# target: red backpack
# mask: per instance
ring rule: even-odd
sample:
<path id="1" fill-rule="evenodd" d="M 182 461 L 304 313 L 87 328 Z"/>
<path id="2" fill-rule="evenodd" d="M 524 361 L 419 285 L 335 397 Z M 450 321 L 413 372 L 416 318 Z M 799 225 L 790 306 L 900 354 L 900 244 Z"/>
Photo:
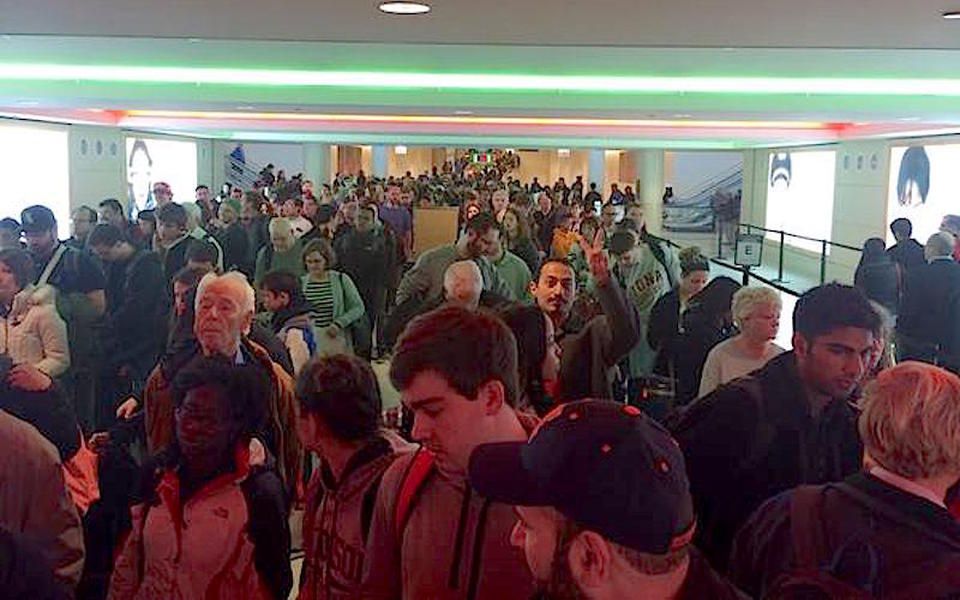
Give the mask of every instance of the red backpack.
<path id="1" fill-rule="evenodd" d="M 405 473 L 402 480 L 395 509 L 395 531 L 398 539 L 401 538 L 406 525 L 416 501 L 426 482 L 433 472 L 435 464 L 434 456 L 428 450 L 421 448 L 416 453 Z"/>
<path id="2" fill-rule="evenodd" d="M 945 553 L 926 564 L 916 565 L 891 573 L 882 553 L 869 539 L 853 537 L 833 551 L 828 543 L 822 514 L 824 493 L 828 490 L 836 490 L 875 513 L 904 523 L 903 517 L 846 482 L 825 486 L 802 486 L 794 490 L 790 504 L 791 534 L 796 567 L 790 571 L 779 576 L 765 593 L 764 598 L 808 600 L 831 599 L 858 600 L 878 597 L 907 600 L 952 597 L 960 591 L 960 550 L 955 541 L 940 533 L 915 525 L 926 535 L 957 549 L 951 553 Z M 839 578 L 838 573 L 841 560 L 853 553 L 866 557 L 869 570 L 865 579 L 857 584 Z M 878 587 L 882 568 L 886 585 L 881 591 Z M 885 540 L 884 547 L 895 547 L 897 540 Z M 873 533 L 877 539 L 883 539 L 883 532 L 878 530 Z"/>

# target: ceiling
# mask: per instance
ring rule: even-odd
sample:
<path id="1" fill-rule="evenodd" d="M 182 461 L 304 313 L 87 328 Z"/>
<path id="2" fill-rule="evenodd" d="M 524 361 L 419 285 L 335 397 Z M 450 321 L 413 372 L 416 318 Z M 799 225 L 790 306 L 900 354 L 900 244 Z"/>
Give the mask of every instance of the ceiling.
<path id="1" fill-rule="evenodd" d="M 960 2 L 883 0 L 730 1 L 686 0 L 659 2 L 628 0 L 527 2 L 434 0 L 432 13 L 422 17 L 387 17 L 368 1 L 287 0 L 281 3 L 215 0 L 78 0 L 66 2 L 4 0 L 0 16 L 0 114 L 237 139 L 312 140 L 346 143 L 477 143 L 579 147 L 682 147 L 729 148 L 829 142 L 853 138 L 947 133 L 960 129 L 960 22 L 940 19 L 941 11 L 960 8 Z"/>

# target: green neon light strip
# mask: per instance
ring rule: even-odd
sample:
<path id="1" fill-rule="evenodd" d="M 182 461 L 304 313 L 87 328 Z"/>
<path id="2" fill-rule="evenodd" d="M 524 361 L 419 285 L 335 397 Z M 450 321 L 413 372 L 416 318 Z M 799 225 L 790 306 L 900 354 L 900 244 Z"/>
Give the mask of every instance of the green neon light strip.
<path id="1" fill-rule="evenodd" d="M 594 93 L 686 93 L 754 95 L 773 94 L 850 95 L 873 96 L 960 96 L 960 79 L 883 79 L 750 77 L 563 76 L 559 75 L 484 74 L 404 73 L 394 72 L 322 71 L 180 67 L 0 63 L 0 80 L 43 81 L 76 81 L 231 85 L 434 89 L 589 92 Z"/>

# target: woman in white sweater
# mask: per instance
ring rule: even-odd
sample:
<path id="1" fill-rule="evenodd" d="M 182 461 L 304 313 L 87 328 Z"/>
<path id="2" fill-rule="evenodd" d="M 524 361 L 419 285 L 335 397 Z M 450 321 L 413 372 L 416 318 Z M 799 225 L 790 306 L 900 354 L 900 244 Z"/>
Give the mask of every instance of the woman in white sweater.
<path id="1" fill-rule="evenodd" d="M 721 385 L 750 373 L 762 367 L 771 359 L 785 350 L 773 342 L 778 332 L 782 302 L 775 289 L 764 287 L 743 287 L 734 294 L 732 301 L 732 314 L 739 331 L 737 335 L 718 344 L 710 350 L 703 368 L 698 397 L 705 396 Z"/>
<path id="2" fill-rule="evenodd" d="M 29 364 L 51 377 L 58 377 L 68 369 L 70 362 L 66 325 L 58 313 L 55 304 L 55 289 L 49 286 L 33 286 L 34 267 L 32 259 L 26 252 L 18 249 L 0 250 L 0 354 L 8 355 L 15 364 Z"/>

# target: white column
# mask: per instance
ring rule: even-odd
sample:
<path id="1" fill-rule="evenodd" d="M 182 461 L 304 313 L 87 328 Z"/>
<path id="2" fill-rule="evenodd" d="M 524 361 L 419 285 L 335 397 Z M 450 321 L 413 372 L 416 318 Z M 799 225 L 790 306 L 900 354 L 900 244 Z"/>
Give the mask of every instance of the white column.
<path id="1" fill-rule="evenodd" d="M 372 176 L 382 178 L 387 177 L 388 171 L 388 147 L 385 145 L 372 145 L 371 166 Z"/>
<path id="2" fill-rule="evenodd" d="M 318 189 L 323 183 L 330 183 L 332 176 L 332 166 L 331 162 L 332 158 L 331 149 L 330 145 L 315 143 L 306 143 L 304 146 L 304 170 L 305 178 L 313 181 Z"/>
<path id="3" fill-rule="evenodd" d="M 636 193 L 644 207 L 644 215 L 648 231 L 655 235 L 662 235 L 662 197 L 664 190 L 664 154 L 662 150 L 650 149 L 635 152 L 634 159 L 638 179 L 636 183 Z"/>
<path id="4" fill-rule="evenodd" d="M 588 192 L 590 183 L 596 183 L 598 192 L 602 195 L 604 194 L 605 168 L 605 153 L 604 149 L 590 149 L 588 159 L 588 172 L 585 183 L 584 195 Z"/>

